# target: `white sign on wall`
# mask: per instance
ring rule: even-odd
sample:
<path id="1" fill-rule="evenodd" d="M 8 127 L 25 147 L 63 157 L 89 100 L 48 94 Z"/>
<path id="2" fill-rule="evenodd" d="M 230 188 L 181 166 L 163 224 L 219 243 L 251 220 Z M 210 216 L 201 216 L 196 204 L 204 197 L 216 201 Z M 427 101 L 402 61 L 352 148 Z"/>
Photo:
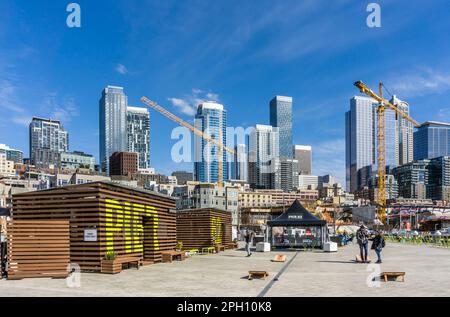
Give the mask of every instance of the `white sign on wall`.
<path id="1" fill-rule="evenodd" d="M 97 240 L 97 230 L 95 229 L 93 230 L 84 230 L 84 241 L 91 242 L 96 242 Z"/>

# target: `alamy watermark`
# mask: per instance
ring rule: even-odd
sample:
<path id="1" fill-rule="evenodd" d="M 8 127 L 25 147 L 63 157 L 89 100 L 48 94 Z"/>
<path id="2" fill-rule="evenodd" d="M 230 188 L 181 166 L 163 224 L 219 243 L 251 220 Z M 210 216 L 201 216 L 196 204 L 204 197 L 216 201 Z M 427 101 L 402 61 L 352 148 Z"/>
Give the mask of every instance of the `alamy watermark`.
<path id="1" fill-rule="evenodd" d="M 67 16 L 66 23 L 69 28 L 81 28 L 81 8 L 79 4 L 77 3 L 69 3 L 66 8 L 66 12 L 69 12 L 69 15 Z"/>
<path id="2" fill-rule="evenodd" d="M 367 26 L 370 28 L 380 28 L 381 26 L 381 6 L 377 3 L 369 3 L 367 6 L 366 11 L 370 13 L 367 17 L 366 22 Z"/>
<path id="3" fill-rule="evenodd" d="M 69 263 L 67 267 L 67 271 L 69 275 L 66 279 L 66 286 L 69 288 L 77 288 L 81 287 L 81 270 L 80 266 L 76 263 Z"/>

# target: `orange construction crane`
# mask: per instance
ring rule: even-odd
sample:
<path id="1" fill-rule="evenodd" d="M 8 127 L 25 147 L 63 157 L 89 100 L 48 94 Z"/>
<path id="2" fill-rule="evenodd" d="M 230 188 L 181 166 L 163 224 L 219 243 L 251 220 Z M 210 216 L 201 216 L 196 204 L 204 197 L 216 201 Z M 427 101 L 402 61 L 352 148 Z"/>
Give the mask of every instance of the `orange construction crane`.
<path id="1" fill-rule="evenodd" d="M 224 150 L 234 155 L 235 151 L 227 147 L 221 142 L 222 138 L 222 128 L 219 129 L 219 136 L 218 140 L 214 138 L 210 135 L 206 133 L 201 131 L 185 121 L 170 112 L 155 102 L 150 100 L 144 96 L 140 100 L 145 104 L 150 107 L 154 109 L 171 120 L 186 128 L 196 135 L 202 138 L 206 141 L 212 143 L 218 147 L 218 186 L 219 188 L 223 186 L 223 150 Z"/>
<path id="2" fill-rule="evenodd" d="M 360 81 L 353 83 L 361 92 L 376 100 L 379 104 L 377 111 L 377 158 L 378 180 L 378 194 L 376 199 L 378 206 L 378 214 L 379 220 L 381 220 L 384 224 L 386 220 L 386 179 L 385 144 L 385 113 L 386 107 L 391 109 L 406 120 L 412 123 L 416 128 L 421 127 L 419 123 L 397 107 L 397 106 L 391 103 L 387 100 L 383 98 L 383 83 L 379 82 L 379 94 L 377 94 Z"/>

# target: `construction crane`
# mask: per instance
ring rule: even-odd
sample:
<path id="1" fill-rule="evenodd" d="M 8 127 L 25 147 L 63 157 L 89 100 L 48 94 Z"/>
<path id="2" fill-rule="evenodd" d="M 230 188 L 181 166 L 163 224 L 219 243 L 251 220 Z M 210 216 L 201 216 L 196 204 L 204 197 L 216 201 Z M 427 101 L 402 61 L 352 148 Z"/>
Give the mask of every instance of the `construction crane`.
<path id="1" fill-rule="evenodd" d="M 378 180 L 378 194 L 376 198 L 378 206 L 378 216 L 379 220 L 385 223 L 386 219 L 386 172 L 385 149 L 385 115 L 386 107 L 394 111 L 404 119 L 412 123 L 416 128 L 421 127 L 419 123 L 397 107 L 397 106 L 391 103 L 383 97 L 383 83 L 379 82 L 379 94 L 376 94 L 361 81 L 354 82 L 354 84 L 361 92 L 378 101 L 379 105 L 377 109 L 377 158 Z"/>
<path id="2" fill-rule="evenodd" d="M 218 186 L 219 188 L 223 187 L 223 152 L 224 150 L 229 153 L 234 155 L 235 151 L 227 147 L 221 142 L 222 138 L 222 127 L 219 128 L 219 133 L 218 140 L 214 138 L 210 135 L 202 131 L 201 131 L 185 121 L 170 112 L 155 102 L 150 100 L 144 96 L 140 98 L 141 102 L 154 109 L 166 117 L 191 131 L 191 132 L 205 140 L 205 141 L 213 144 L 217 146 L 218 150 Z"/>

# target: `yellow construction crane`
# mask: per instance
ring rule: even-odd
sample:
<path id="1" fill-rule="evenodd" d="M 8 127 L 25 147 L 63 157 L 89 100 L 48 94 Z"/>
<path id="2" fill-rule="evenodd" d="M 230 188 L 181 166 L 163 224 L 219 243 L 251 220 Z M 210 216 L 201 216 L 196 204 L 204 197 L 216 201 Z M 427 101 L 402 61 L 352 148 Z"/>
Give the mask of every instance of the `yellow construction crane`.
<path id="1" fill-rule="evenodd" d="M 223 145 L 222 141 L 222 127 L 219 128 L 219 133 L 218 140 L 214 138 L 210 135 L 202 131 L 201 131 L 185 121 L 170 112 L 155 102 L 150 100 L 144 96 L 140 100 L 145 104 L 150 107 L 154 109 L 166 117 L 184 127 L 185 127 L 196 135 L 200 137 L 206 141 L 212 143 L 218 147 L 218 186 L 220 189 L 223 185 L 223 150 L 224 150 L 234 155 L 235 151 Z"/>
<path id="2" fill-rule="evenodd" d="M 387 100 L 383 98 L 383 83 L 379 82 L 379 94 L 377 94 L 360 81 L 353 83 L 360 91 L 379 102 L 379 105 L 377 109 L 377 158 L 378 180 L 378 194 L 376 199 L 379 208 L 378 211 L 379 220 L 381 220 L 384 224 L 386 220 L 386 181 L 385 177 L 386 172 L 385 151 L 385 113 L 386 107 L 391 109 L 403 118 L 413 124 L 416 128 L 421 127 L 419 123 L 413 119 L 407 114 L 391 103 Z"/>

